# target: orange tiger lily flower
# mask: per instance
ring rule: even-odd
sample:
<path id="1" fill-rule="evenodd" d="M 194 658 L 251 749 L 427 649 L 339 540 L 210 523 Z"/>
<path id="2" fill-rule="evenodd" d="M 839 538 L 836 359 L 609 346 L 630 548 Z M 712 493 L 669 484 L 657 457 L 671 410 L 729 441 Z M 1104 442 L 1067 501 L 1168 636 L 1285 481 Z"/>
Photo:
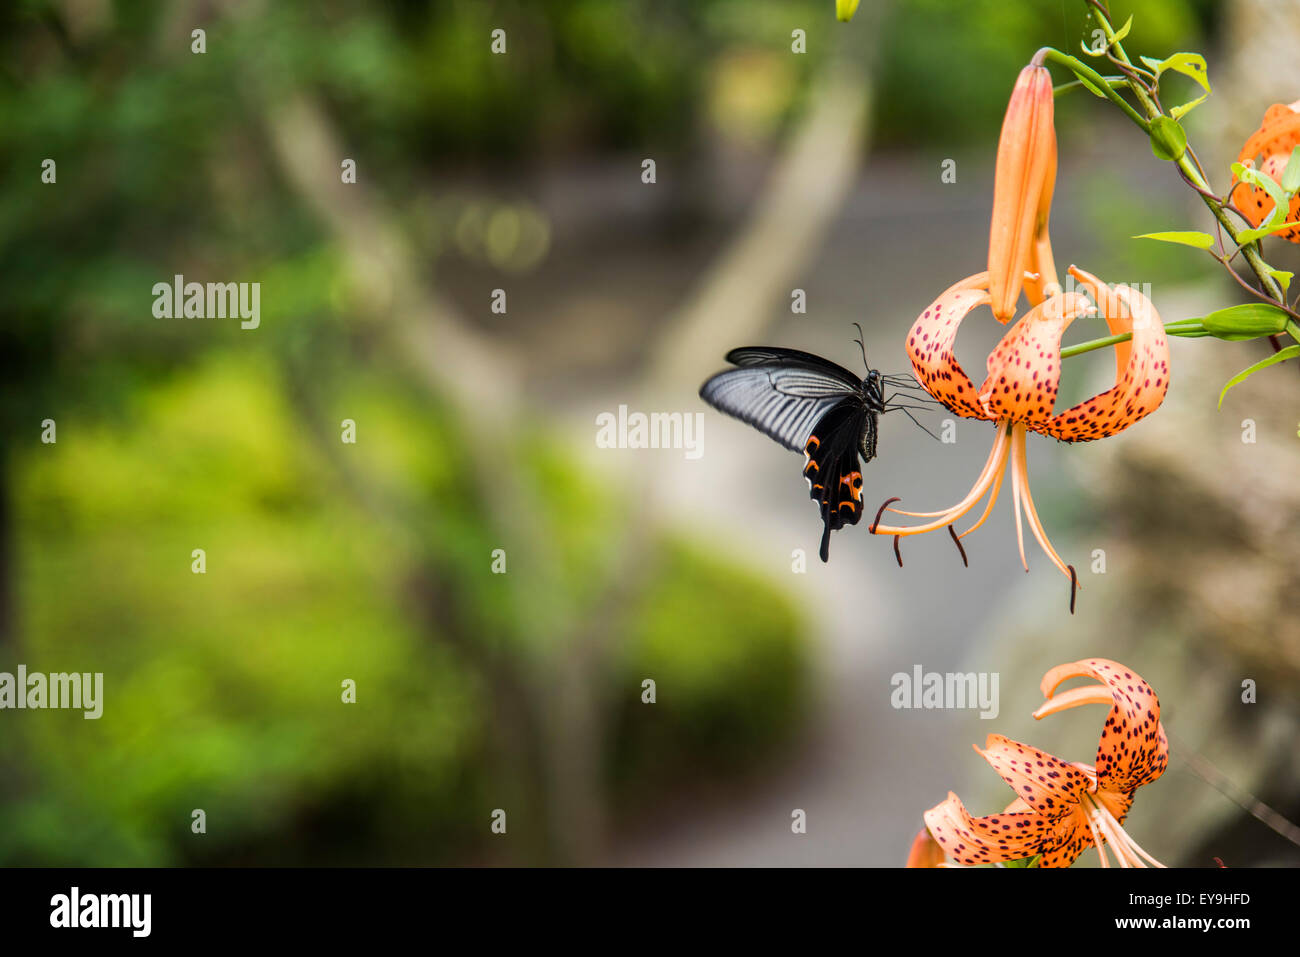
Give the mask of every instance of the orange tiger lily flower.
<path id="1" fill-rule="evenodd" d="M 1132 333 L 1132 339 L 1116 346 L 1117 382 L 1112 388 L 1059 413 L 1053 413 L 1061 375 L 1061 336 L 1074 319 L 1093 310 L 1087 298 L 1077 291 L 1065 292 L 1042 301 L 1012 326 L 987 360 L 987 377 L 977 388 L 955 358 L 954 343 L 961 322 L 972 310 L 991 301 L 986 273 L 971 277 L 946 290 L 918 319 L 909 333 L 906 347 L 917 381 L 955 415 L 997 422 L 997 436 L 987 462 L 970 492 L 954 506 L 937 512 L 910 512 L 883 505 L 872 532 L 900 536 L 921 534 L 950 526 L 969 512 L 988 494 L 988 502 L 980 517 L 956 539 L 964 538 L 984 523 L 995 505 L 1008 465 L 1011 469 L 1020 557 L 1025 568 L 1022 513 L 1037 541 L 1058 569 L 1077 585 L 1077 575 L 1054 551 L 1036 511 L 1028 483 L 1026 433 L 1032 430 L 1067 442 L 1088 441 L 1117 434 L 1160 406 L 1169 384 L 1169 348 L 1163 325 L 1148 298 L 1128 287 L 1111 288 L 1084 271 L 1071 266 L 1071 274 L 1101 307 L 1111 334 Z M 930 520 L 913 526 L 883 525 L 879 520 L 884 512 Z"/>
<path id="2" fill-rule="evenodd" d="M 1030 430 L 1074 443 L 1115 435 L 1160 406 L 1169 384 L 1169 347 L 1161 320 L 1146 296 L 1126 287 L 1111 290 L 1097 278 L 1072 266 L 1069 271 L 1100 308 L 1112 334 L 1131 333 L 1133 338 L 1116 346 L 1116 386 L 1060 413 L 1054 412 L 1061 371 L 1061 336 L 1074 319 L 1093 310 L 1086 297 L 1077 291 L 1061 292 L 1047 229 L 1057 165 L 1051 80 L 1046 68 L 1036 61 L 1023 69 L 1012 92 L 999 143 L 987 272 L 964 279 L 946 290 L 916 319 L 905 344 L 917 382 L 955 415 L 997 422 L 997 433 L 991 454 L 971 491 L 953 507 L 935 512 L 913 512 L 890 508 L 896 497 L 882 504 L 870 531 L 897 537 L 915 535 L 947 527 L 966 559 L 960 541 L 988 520 L 1010 464 L 1020 558 L 1025 569 L 1022 516 L 1046 554 L 1071 583 L 1071 611 L 1079 579 L 1053 548 L 1037 514 L 1028 482 L 1026 436 Z M 978 388 L 955 359 L 953 346 L 961 322 L 973 309 L 986 304 L 1004 324 L 1013 316 L 1022 288 L 1033 308 L 1011 327 L 987 361 L 987 377 Z M 979 518 L 960 536 L 953 526 L 988 494 L 988 502 Z M 927 520 L 911 527 L 879 524 L 885 512 Z"/>
<path id="3" fill-rule="evenodd" d="M 990 301 L 995 317 L 1004 324 L 1013 317 L 1027 271 L 1034 274 L 1031 294 L 1037 292 L 1041 302 L 1041 277 L 1055 275 L 1048 236 L 1048 221 L 1057 165 L 1053 91 L 1049 70 L 1040 64 L 1031 64 L 1022 70 L 1013 89 L 1003 123 L 997 155 L 988 263 Z"/>
<path id="4" fill-rule="evenodd" d="M 981 754 L 1018 796 L 1002 813 L 977 818 L 970 815 L 956 794 L 950 792 L 948 798 L 923 815 L 929 836 L 953 863 L 966 866 L 1007 862 L 1041 855 L 1041 867 L 1068 867 L 1089 847 L 1096 847 L 1103 867 L 1111 866 L 1107 848 L 1121 867 L 1164 866 L 1144 851 L 1121 826 L 1133 803 L 1136 789 L 1157 779 L 1168 765 L 1168 741 L 1159 719 L 1160 711 L 1158 696 L 1142 678 L 1119 663 L 1105 659 L 1089 659 L 1054 667 L 1041 681 L 1046 703 L 1033 713 L 1036 719 L 1088 703 L 1110 704 L 1093 765 L 1065 762 L 1043 751 L 998 735 L 990 735 Z M 1075 677 L 1090 677 L 1098 682 L 1056 693 L 1062 682 Z"/>
<path id="5" fill-rule="evenodd" d="M 1245 143 L 1237 160 L 1244 165 L 1250 165 L 1279 182 L 1295 147 L 1300 144 L 1300 99 L 1291 104 L 1275 104 L 1267 110 L 1260 127 Z M 1238 188 L 1245 191 L 1245 200 L 1239 204 L 1240 212 L 1254 227 L 1258 227 L 1269 218 L 1274 209 L 1274 200 L 1261 188 L 1234 180 L 1232 196 Z M 1292 227 L 1273 234 L 1288 241 L 1300 243 L 1300 227 Z M 1294 221 L 1300 218 L 1300 194 L 1291 198 L 1287 221 Z"/>

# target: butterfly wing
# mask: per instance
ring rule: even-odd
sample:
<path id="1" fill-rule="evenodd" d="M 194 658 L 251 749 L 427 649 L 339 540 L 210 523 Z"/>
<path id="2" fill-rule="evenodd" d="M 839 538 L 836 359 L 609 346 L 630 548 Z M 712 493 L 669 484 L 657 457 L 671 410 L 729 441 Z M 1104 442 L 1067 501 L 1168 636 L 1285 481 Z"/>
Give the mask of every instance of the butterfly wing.
<path id="1" fill-rule="evenodd" d="M 863 482 L 859 460 L 859 440 L 869 413 L 864 403 L 846 401 L 825 415 L 815 426 L 806 443 L 804 451 L 806 459 L 803 473 L 809 484 L 810 497 L 818 503 L 824 525 L 819 555 L 823 562 L 828 562 L 830 533 L 849 524 L 858 524 L 863 514 L 862 494 Z"/>
<path id="2" fill-rule="evenodd" d="M 769 366 L 796 365 L 818 370 L 843 383 L 847 389 L 855 390 L 859 388 L 861 380 L 848 370 L 835 363 L 813 354 L 797 350 L 774 347 L 751 347 L 737 347 L 726 354 L 726 360 L 737 366 Z"/>
<path id="3" fill-rule="evenodd" d="M 792 451 L 804 452 L 815 425 L 835 407 L 847 401 L 857 401 L 859 386 L 858 381 L 847 382 L 839 375 L 830 373 L 821 367 L 788 361 L 783 364 L 747 365 L 717 373 L 703 384 L 699 394 L 711 406 L 752 426 Z"/>

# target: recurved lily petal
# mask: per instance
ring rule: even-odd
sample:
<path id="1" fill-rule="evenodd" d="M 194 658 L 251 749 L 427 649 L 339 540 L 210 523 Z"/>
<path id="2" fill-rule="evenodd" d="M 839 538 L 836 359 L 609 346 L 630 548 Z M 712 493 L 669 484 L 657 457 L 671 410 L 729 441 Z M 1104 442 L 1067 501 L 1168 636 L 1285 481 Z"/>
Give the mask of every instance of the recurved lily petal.
<path id="1" fill-rule="evenodd" d="M 1160 721 L 1160 707 L 1158 697 L 1147 682 L 1122 664 L 1106 659 L 1095 658 L 1064 664 L 1052 669 L 1044 676 L 1041 687 L 1047 702 L 1034 713 L 1035 719 L 1084 704 L 1103 703 L 1111 705 L 1098 746 L 1095 771 L 1098 791 L 1128 794 L 1136 788 L 1155 780 L 1164 772 L 1168 762 L 1168 741 Z M 1091 677 L 1100 684 L 1082 686 L 1056 694 L 1061 683 L 1076 677 Z M 1109 808 L 1121 822 L 1127 806 L 1121 809 Z"/>
<path id="2" fill-rule="evenodd" d="M 1034 810 L 1016 810 L 978 818 L 971 816 L 956 794 L 950 791 L 947 799 L 924 813 L 925 824 L 940 848 L 958 864 L 970 866 L 1015 860 L 1035 855 L 1045 846 L 1052 846 L 1055 830 L 1053 821 Z"/>
<path id="3" fill-rule="evenodd" d="M 1063 761 L 1048 753 L 997 734 L 988 735 L 984 749 L 975 748 L 1014 791 L 1030 808 L 1049 819 L 1056 820 L 1078 805 L 1080 794 L 1088 790 L 1091 783 L 1086 773 L 1074 765 Z"/>
<path id="4" fill-rule="evenodd" d="M 1169 344 L 1160 316 L 1147 297 L 1128 286 L 1111 288 L 1090 274 L 1071 265 L 1069 272 L 1096 300 L 1104 315 L 1111 334 L 1132 333 L 1131 340 L 1114 345 L 1117 369 L 1116 386 L 1058 414 L 1037 431 L 1065 441 L 1089 441 L 1117 434 L 1157 409 L 1167 393 L 1170 379 Z"/>
<path id="5" fill-rule="evenodd" d="M 920 384 L 951 411 L 964 417 L 988 418 L 976 399 L 976 388 L 957 361 L 953 350 L 960 323 L 971 310 L 990 301 L 987 289 L 988 273 L 981 273 L 958 282 L 943 293 L 919 316 L 909 333 L 906 348 L 915 376 Z"/>
<path id="6" fill-rule="evenodd" d="M 1024 279 L 1025 269 L 1030 269 L 1031 249 L 1040 230 L 1046 230 L 1056 165 L 1056 144 L 1053 124 L 1054 110 L 1051 75 L 1045 66 L 1029 65 L 1021 71 L 1012 93 L 1004 119 L 997 156 L 989 250 L 989 288 L 993 313 L 1004 324 L 1013 316 Z"/>
<path id="7" fill-rule="evenodd" d="M 1063 332 L 1078 315 L 1089 312 L 1092 308 L 1085 296 L 1074 292 L 1049 299 L 1035 307 L 1014 325 L 987 359 L 988 375 L 979 391 L 979 400 L 987 418 L 1009 419 L 1039 430 L 1051 420 L 1060 380 L 1060 342 Z"/>

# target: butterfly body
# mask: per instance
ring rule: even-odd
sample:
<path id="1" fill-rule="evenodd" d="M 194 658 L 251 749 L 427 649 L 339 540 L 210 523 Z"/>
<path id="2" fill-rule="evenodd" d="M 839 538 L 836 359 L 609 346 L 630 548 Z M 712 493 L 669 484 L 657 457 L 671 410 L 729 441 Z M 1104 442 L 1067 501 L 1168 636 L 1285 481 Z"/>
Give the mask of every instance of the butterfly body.
<path id="1" fill-rule="evenodd" d="M 871 368 L 861 380 L 848 369 L 809 353 L 772 347 L 746 347 L 730 351 L 725 358 L 736 367 L 716 374 L 702 385 L 699 396 L 715 408 L 751 425 L 787 448 L 805 454 L 803 474 L 809 485 L 810 497 L 818 504 L 824 526 L 819 557 L 828 561 L 830 532 L 859 522 L 862 516 L 863 465 L 876 457 L 879 416 L 888 409 L 884 392 L 886 377 Z"/>

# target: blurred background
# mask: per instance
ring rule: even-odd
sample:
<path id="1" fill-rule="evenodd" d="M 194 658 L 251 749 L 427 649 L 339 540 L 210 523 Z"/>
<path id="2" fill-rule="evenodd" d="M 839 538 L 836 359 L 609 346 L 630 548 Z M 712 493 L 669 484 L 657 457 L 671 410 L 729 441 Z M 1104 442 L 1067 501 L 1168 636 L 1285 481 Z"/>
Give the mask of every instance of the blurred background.
<path id="1" fill-rule="evenodd" d="M 0 712 L 0 863 L 89 865 L 394 864 L 901 865 L 925 810 L 956 789 L 977 814 L 1003 808 L 1007 789 L 970 747 L 994 731 L 1090 763 L 1104 711 L 1087 708 L 1033 724 L 1043 671 L 1094 654 L 1124 661 L 1158 689 L 1175 746 L 1169 773 L 1140 793 L 1128 830 L 1166 864 L 1300 864 L 1300 849 L 1261 822 L 1258 801 L 1300 819 L 1299 380 L 1288 365 L 1255 377 L 1214 407 L 1222 382 L 1264 354 L 1263 344 L 1175 340 L 1173 390 L 1160 413 L 1103 444 L 1030 443 L 1034 495 L 1058 549 L 1084 571 L 1077 615 L 1067 614 L 1068 586 L 1035 549 L 1021 572 L 1007 502 L 968 543 L 968 570 L 944 536 L 903 542 L 904 566 L 862 526 L 835 534 L 828 566 L 815 559 L 821 528 L 794 455 L 703 406 L 695 392 L 732 346 L 765 342 L 813 351 L 858 369 L 850 322 L 862 322 L 873 366 L 904 372 L 903 333 L 938 293 L 985 262 L 996 134 L 1015 75 L 1042 44 L 1075 52 L 1089 32 L 1080 0 L 865 0 L 852 24 L 836 23 L 831 0 L 539 0 L 535 2 L 15 2 L 0 12 L 0 277 L 0 670 L 104 672 L 103 718 L 67 711 Z M 1240 300 L 1240 292 L 1205 256 L 1128 237 L 1157 230 L 1207 228 L 1208 216 L 1126 120 L 1078 88 L 1056 102 L 1062 161 L 1052 222 L 1056 257 L 1114 282 L 1147 282 L 1166 322 Z M 1186 121 L 1215 187 L 1269 104 L 1300 97 L 1300 5 L 1263 0 L 1115 2 L 1133 53 L 1205 52 L 1216 93 Z M 893 494 L 915 509 L 941 508 L 964 495 L 986 457 L 993 430 L 962 419 L 950 445 L 888 416 L 866 478 L 867 509 Z M 914 668 L 1000 674 L 1000 715 L 892 709 L 890 676 Z M 260 282 L 262 323 L 153 317 L 151 287 L 179 273 L 194 281 Z M 619 409 L 705 415 L 701 451 L 598 448 L 595 417 Z M 1106 388 L 1114 364 L 1099 353 L 1068 363 L 1063 401 Z M 981 312 L 964 327 L 959 351 L 972 371 L 1002 331 Z M 1295 247 L 1269 242 L 1272 264 L 1299 271 Z M 1166 97 L 1194 98 L 1191 82 L 1171 76 Z M 507 834 L 490 832 L 494 809 L 507 811 Z M 1258 703 L 1242 704 L 1243 680 L 1257 681 Z"/>

